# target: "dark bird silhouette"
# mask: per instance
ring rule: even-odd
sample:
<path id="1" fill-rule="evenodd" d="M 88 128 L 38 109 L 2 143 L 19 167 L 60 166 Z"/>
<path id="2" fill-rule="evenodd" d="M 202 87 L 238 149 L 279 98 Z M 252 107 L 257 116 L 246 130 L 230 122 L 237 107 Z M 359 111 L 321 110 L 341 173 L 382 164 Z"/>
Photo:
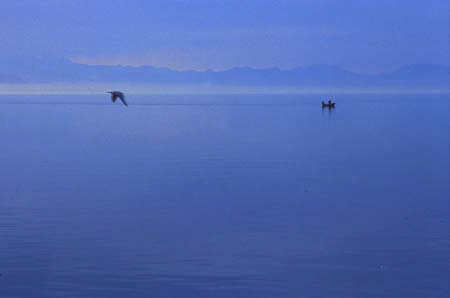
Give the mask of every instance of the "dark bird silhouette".
<path id="1" fill-rule="evenodd" d="M 111 99 L 113 103 L 117 100 L 118 97 L 121 101 L 122 101 L 125 106 L 128 106 L 127 102 L 126 102 L 124 93 L 123 93 L 119 91 L 111 91 L 113 92 L 109 92 L 107 93 L 111 93 Z"/>

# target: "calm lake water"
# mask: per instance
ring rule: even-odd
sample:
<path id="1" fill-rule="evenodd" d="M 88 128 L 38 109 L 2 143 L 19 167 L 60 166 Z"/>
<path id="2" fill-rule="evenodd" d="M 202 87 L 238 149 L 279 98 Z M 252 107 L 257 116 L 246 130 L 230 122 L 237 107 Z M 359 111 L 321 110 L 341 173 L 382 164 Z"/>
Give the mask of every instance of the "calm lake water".
<path id="1" fill-rule="evenodd" d="M 449 190 L 449 143 L 450 95 L 336 95 L 337 107 L 334 111 L 321 110 L 320 103 L 325 97 L 317 95 L 128 96 L 129 107 L 111 103 L 107 93 L 103 96 L 0 96 L 0 287 L 0 298 L 94 297 L 99 298 L 148 297 L 240 297 L 244 298 L 303 297 L 393 297 L 445 298 L 450 290 Z"/>

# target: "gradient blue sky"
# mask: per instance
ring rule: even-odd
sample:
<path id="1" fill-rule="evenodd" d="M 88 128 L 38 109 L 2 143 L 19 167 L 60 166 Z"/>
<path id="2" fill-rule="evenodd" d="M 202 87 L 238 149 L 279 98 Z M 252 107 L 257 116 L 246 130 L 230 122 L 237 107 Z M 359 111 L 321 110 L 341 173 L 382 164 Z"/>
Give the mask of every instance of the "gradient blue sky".
<path id="1" fill-rule="evenodd" d="M 286 0 L 101 0 L 0 0 L 0 54 L 3 59 L 26 57 L 66 57 L 84 63 L 164 66 L 176 69 L 222 69 L 238 66 L 287 68 L 315 64 L 332 64 L 351 70 L 363 72 L 375 72 L 391 70 L 406 64 L 419 63 L 449 64 L 450 16 L 448 0 L 398 0 L 358 1 L 316 0 L 312 1 Z"/>

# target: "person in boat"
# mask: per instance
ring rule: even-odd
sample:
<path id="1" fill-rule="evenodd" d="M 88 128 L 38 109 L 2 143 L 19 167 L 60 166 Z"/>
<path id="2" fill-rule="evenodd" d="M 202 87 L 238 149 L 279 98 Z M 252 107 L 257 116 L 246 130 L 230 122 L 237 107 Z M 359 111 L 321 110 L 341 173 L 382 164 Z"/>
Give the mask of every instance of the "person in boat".
<path id="1" fill-rule="evenodd" d="M 322 106 L 325 107 L 334 107 L 335 103 L 333 103 L 330 99 L 326 104 L 323 100 L 322 102 Z"/>

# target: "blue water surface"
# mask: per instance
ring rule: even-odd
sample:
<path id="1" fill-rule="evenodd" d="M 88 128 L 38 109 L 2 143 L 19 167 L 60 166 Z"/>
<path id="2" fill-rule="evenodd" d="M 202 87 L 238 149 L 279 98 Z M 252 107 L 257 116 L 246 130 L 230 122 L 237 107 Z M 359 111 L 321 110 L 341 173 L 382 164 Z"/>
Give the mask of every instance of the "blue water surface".
<path id="1" fill-rule="evenodd" d="M 352 95 L 335 95 L 336 110 L 321 109 L 320 102 L 326 98 L 320 95 L 272 95 L 128 96 L 129 107 L 110 103 L 108 96 L 0 96 L 0 298 L 36 298 L 209 297 L 258 298 L 281 297 L 412 298 L 447 297 L 450 289 L 449 190 L 449 143 L 450 95 Z"/>

